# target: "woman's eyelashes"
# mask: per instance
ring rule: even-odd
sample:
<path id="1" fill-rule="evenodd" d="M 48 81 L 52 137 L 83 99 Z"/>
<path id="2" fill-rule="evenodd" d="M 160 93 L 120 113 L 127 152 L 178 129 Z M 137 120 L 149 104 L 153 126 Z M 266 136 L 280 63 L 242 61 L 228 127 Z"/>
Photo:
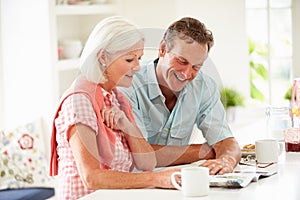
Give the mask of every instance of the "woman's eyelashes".
<path id="1" fill-rule="evenodd" d="M 130 63 L 134 61 L 134 59 L 126 59 L 127 62 Z"/>
<path id="2" fill-rule="evenodd" d="M 134 58 L 129 58 L 125 60 L 127 61 L 126 62 L 130 63 L 134 61 L 136 59 Z M 141 60 L 141 57 L 136 58 L 139 60 Z"/>

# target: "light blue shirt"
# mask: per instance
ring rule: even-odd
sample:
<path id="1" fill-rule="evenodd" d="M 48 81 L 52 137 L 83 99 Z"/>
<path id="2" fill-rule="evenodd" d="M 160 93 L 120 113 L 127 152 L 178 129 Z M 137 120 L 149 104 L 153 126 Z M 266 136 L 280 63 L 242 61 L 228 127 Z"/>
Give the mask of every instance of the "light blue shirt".
<path id="1" fill-rule="evenodd" d="M 132 87 L 126 88 L 119 88 L 130 101 L 132 107 L 136 122 L 138 126 L 149 143 L 163 145 L 188 145 L 193 129 L 194 123 L 201 130 L 204 137 L 210 145 L 229 137 L 232 137 L 232 133 L 226 121 L 225 111 L 221 102 L 217 86 L 213 79 L 200 71 L 195 79 L 186 85 L 182 91 L 178 95 L 178 99 L 171 113 L 165 105 L 165 99 L 159 87 L 155 72 L 155 66 L 153 61 L 141 63 L 141 70 L 134 76 Z"/>

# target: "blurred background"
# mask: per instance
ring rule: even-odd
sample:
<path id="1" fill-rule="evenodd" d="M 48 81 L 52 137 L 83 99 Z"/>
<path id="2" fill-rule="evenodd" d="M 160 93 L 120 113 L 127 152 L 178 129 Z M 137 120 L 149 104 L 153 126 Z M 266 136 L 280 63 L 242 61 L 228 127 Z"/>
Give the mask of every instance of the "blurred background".
<path id="1" fill-rule="evenodd" d="M 146 32 L 146 46 L 144 59 L 156 58 L 157 48 L 164 31 L 173 21 L 185 16 L 195 17 L 204 23 L 214 34 L 215 44 L 211 51 L 203 70 L 216 79 L 221 89 L 225 87 L 234 89 L 244 97 L 244 109 L 248 115 L 254 115 L 253 107 L 263 107 L 270 104 L 288 105 L 289 101 L 285 96 L 295 77 L 300 77 L 300 56 L 296 56 L 300 49 L 300 0 L 166 0 L 162 1 L 158 0 L 72 0 L 32 0 L 28 1 L 18 0 L 0 0 L 0 125 L 0 129 L 6 129 L 39 117 L 43 118 L 50 125 L 60 95 L 78 73 L 78 55 L 68 51 L 68 45 L 76 45 L 70 48 L 82 48 L 88 35 L 96 23 L 105 17 L 113 15 L 124 15 Z"/>

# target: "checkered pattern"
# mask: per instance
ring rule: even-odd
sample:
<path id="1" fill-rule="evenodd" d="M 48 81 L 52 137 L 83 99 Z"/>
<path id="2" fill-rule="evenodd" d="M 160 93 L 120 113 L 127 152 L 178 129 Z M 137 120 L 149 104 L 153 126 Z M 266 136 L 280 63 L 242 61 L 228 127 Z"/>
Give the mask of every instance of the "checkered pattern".
<path id="1" fill-rule="evenodd" d="M 95 112 L 93 111 L 92 104 L 86 96 L 82 94 L 73 94 L 66 99 L 63 104 L 58 116 L 55 121 L 57 132 L 57 150 L 59 157 L 59 169 L 58 174 L 60 178 L 59 182 L 63 185 L 59 187 L 59 199 L 77 199 L 94 191 L 92 190 L 87 190 L 84 186 L 79 176 L 69 143 L 68 143 L 66 135 L 68 128 L 77 123 L 81 123 L 91 128 L 98 134 L 97 118 Z M 122 132 L 118 131 L 114 131 L 115 135 L 115 155 L 110 167 L 111 169 L 121 171 L 130 171 L 131 167 L 133 163 L 133 159 L 126 141 Z M 106 107 L 115 106 L 119 106 L 118 102 L 114 93 L 112 95 L 102 89 Z"/>

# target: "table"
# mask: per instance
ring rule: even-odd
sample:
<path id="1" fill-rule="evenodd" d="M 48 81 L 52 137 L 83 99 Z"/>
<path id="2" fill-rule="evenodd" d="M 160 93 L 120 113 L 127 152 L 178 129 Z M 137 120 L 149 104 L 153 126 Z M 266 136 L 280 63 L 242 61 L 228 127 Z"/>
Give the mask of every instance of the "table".
<path id="1" fill-rule="evenodd" d="M 180 193 L 182 192 L 177 190 L 157 189 L 141 189 L 111 190 L 99 190 L 80 199 L 83 200 L 92 200 L 96 199 L 107 200 L 167 200 L 230 200 L 275 200 L 279 199 L 284 200 L 300 200 L 300 153 L 284 153 L 280 156 L 278 164 L 278 173 L 272 176 L 262 179 L 257 182 L 250 183 L 247 187 L 238 189 L 220 188 L 210 188 L 209 196 L 199 197 L 185 197 Z"/>

